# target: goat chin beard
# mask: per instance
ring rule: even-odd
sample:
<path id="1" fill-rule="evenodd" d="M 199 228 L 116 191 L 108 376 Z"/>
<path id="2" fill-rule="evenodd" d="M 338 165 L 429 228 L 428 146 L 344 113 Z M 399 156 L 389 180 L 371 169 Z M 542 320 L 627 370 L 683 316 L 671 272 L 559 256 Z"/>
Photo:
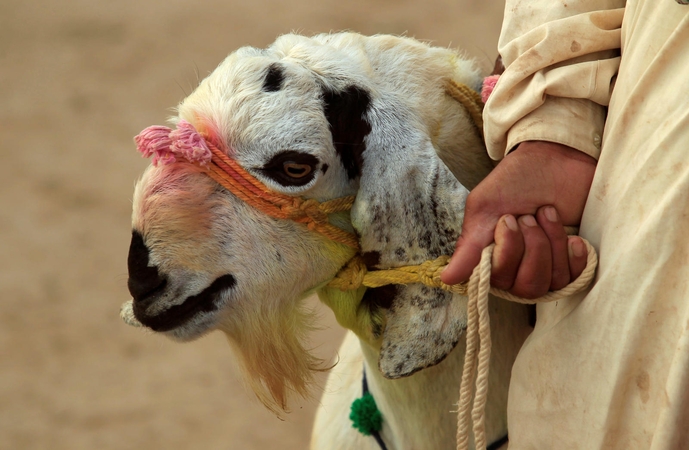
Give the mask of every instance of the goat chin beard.
<path id="1" fill-rule="evenodd" d="M 328 370 L 332 367 L 324 367 L 324 362 L 310 353 L 303 344 L 309 333 L 315 329 L 315 312 L 306 310 L 300 302 L 294 302 L 288 305 L 275 306 L 262 305 L 258 302 L 259 310 L 233 311 L 233 316 L 223 321 L 219 328 L 226 334 L 231 345 L 239 356 L 244 379 L 264 406 L 279 417 L 284 413 L 288 413 L 288 399 L 295 393 L 303 398 L 308 397 L 315 372 Z"/>

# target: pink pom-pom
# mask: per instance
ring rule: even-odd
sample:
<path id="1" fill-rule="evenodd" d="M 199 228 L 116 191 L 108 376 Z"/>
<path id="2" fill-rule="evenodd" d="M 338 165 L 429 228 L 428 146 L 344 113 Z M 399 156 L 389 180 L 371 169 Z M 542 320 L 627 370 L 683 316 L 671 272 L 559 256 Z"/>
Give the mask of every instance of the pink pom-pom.
<path id="1" fill-rule="evenodd" d="M 191 162 L 196 162 L 202 165 L 207 165 L 211 160 L 212 154 L 204 139 L 189 122 L 182 120 L 178 123 L 177 128 L 169 134 L 172 140 L 172 144 L 170 148 L 173 153 L 181 156 Z"/>
<path id="2" fill-rule="evenodd" d="M 173 130 L 164 126 L 152 126 L 143 130 L 135 139 L 138 151 L 146 158 L 152 157 L 153 165 L 161 164 L 165 165 L 175 163 L 179 157 L 190 162 L 206 165 L 211 161 L 212 153 L 204 139 L 189 122 L 182 120 L 177 124 L 177 129 Z"/>
<path id="3" fill-rule="evenodd" d="M 135 138 L 137 149 L 145 158 L 153 157 L 153 164 L 157 165 L 160 160 L 164 164 L 168 164 L 175 161 L 175 156 L 171 153 L 170 148 L 172 141 L 170 134 L 172 130 L 164 126 L 152 126 L 146 128 L 138 135 Z"/>
<path id="4" fill-rule="evenodd" d="M 492 93 L 499 79 L 500 75 L 492 75 L 484 78 L 481 92 L 481 96 L 483 103 L 486 103 L 488 99 Z"/>

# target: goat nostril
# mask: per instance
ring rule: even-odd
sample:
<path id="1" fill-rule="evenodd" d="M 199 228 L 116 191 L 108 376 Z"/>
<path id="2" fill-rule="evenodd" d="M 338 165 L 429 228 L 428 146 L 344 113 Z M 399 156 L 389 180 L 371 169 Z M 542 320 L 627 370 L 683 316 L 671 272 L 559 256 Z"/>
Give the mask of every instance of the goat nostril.
<path id="1" fill-rule="evenodd" d="M 143 300 L 155 293 L 164 289 L 168 280 L 160 275 L 156 266 L 149 266 L 149 250 L 144 243 L 142 235 L 136 231 L 133 231 L 128 257 L 128 271 L 129 275 L 128 284 L 128 288 L 135 302 Z"/>

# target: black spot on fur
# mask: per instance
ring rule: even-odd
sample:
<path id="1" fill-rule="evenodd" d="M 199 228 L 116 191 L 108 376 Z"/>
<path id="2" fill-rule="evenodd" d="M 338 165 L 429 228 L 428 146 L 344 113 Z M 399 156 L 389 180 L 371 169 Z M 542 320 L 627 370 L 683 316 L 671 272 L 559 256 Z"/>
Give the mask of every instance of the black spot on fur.
<path id="1" fill-rule="evenodd" d="M 441 222 L 439 207 L 437 200 L 438 196 L 438 185 L 440 172 L 436 165 L 434 172 L 433 179 L 431 185 L 431 195 L 430 197 L 432 210 L 434 219 L 434 223 L 440 224 Z"/>
<path id="2" fill-rule="evenodd" d="M 323 164 L 321 168 L 321 170 L 323 174 L 324 175 L 325 175 L 329 167 L 328 164 Z"/>
<path id="3" fill-rule="evenodd" d="M 279 91 L 282 87 L 284 80 L 284 69 L 279 64 L 275 63 L 269 66 L 268 71 L 264 80 L 262 89 L 266 92 L 274 92 Z"/>
<path id="4" fill-rule="evenodd" d="M 413 306 L 420 307 L 418 306 L 423 306 L 424 300 L 421 296 L 415 295 L 413 295 L 410 300 L 410 302 Z"/>
<path id="5" fill-rule="evenodd" d="M 373 313 L 381 309 L 389 309 L 393 306 L 393 301 L 398 292 L 398 286 L 392 285 L 389 285 L 377 288 L 371 288 L 367 289 L 362 299 L 362 307 L 366 308 Z M 374 322 L 372 329 L 373 338 L 378 338 L 382 335 L 383 331 L 382 325 Z"/>
<path id="6" fill-rule="evenodd" d="M 335 92 L 326 90 L 323 94 L 324 108 L 324 114 L 329 123 L 334 146 L 347 173 L 349 180 L 360 176 L 363 162 L 363 153 L 366 149 L 364 140 L 371 130 L 370 124 L 366 121 L 365 116 L 369 108 L 371 100 L 369 93 L 363 89 L 356 86 L 350 86 L 343 91 Z"/>
<path id="7" fill-rule="evenodd" d="M 451 300 L 451 294 L 440 289 L 429 289 L 425 292 L 421 292 L 421 295 L 412 295 L 410 301 L 412 305 L 425 310 L 438 308 L 446 306 Z"/>
<path id="8" fill-rule="evenodd" d="M 427 249 L 431 253 L 438 253 L 438 250 L 432 251 L 435 249 L 432 247 L 433 243 L 433 235 L 431 231 L 427 230 L 419 236 L 418 244 L 421 249 Z"/>
<path id="9" fill-rule="evenodd" d="M 380 262 L 381 254 L 377 251 L 370 251 L 368 252 L 364 252 L 361 257 L 366 267 L 370 270 L 376 268 Z"/>
<path id="10" fill-rule="evenodd" d="M 388 285 L 377 288 L 369 288 L 365 293 L 361 302 L 365 304 L 372 310 L 379 308 L 389 309 L 392 305 L 394 299 L 397 295 L 398 291 L 398 287 L 395 285 Z"/>
<path id="11" fill-rule="evenodd" d="M 401 219 L 393 212 L 393 206 L 388 196 L 384 195 L 380 196 L 374 194 L 370 196 L 369 203 L 372 216 L 370 223 L 372 227 L 370 231 L 374 238 L 378 243 L 387 244 L 390 238 L 389 235 L 392 226 Z"/>
<path id="12" fill-rule="evenodd" d="M 382 324 L 375 322 L 372 325 L 372 336 L 376 339 L 380 338 L 383 332 Z"/>

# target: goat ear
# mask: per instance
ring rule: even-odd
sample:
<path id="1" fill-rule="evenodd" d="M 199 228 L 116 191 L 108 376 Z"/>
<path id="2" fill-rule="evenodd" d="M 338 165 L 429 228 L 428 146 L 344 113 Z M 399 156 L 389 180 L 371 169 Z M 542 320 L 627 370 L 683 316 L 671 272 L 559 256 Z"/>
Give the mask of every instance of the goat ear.
<path id="1" fill-rule="evenodd" d="M 391 306 L 387 311 L 387 321 L 379 358 L 379 368 L 385 377 L 392 379 L 405 377 L 423 369 L 439 363 L 453 350 L 466 327 L 466 298 L 456 298 L 449 292 L 420 285 L 411 285 L 400 289 Z"/>
<path id="2" fill-rule="evenodd" d="M 385 125 L 380 131 L 375 127 L 367 139 L 367 148 L 357 200 L 352 211 L 352 221 L 359 234 L 364 260 L 369 270 L 382 269 L 419 264 L 445 254 L 451 255 L 460 230 L 467 191 L 440 160 L 423 129 L 414 133 L 410 123 L 396 124 L 384 121 L 390 119 L 373 117 L 371 123 Z M 438 363 L 454 348 L 466 326 L 466 298 L 439 289 L 416 285 L 397 286 L 393 293 L 371 288 L 364 297 L 364 302 L 376 305 L 385 313 L 385 319 L 379 363 L 380 370 L 387 378 L 401 378 Z"/>

